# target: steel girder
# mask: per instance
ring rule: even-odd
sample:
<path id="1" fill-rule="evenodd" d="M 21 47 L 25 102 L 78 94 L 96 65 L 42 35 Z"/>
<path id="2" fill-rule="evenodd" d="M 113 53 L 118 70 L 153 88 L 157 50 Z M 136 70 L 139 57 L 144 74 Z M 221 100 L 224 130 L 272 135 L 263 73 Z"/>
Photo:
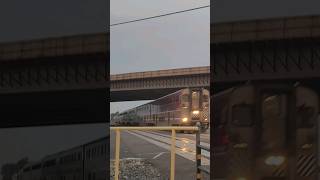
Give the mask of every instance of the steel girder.
<path id="1" fill-rule="evenodd" d="M 316 78 L 320 77 L 320 43 L 319 39 L 290 39 L 285 40 L 280 40 L 258 41 L 235 43 L 219 43 L 211 45 L 211 72 L 213 83 L 220 83 L 253 80 L 299 79 L 312 78 Z"/>
<path id="2" fill-rule="evenodd" d="M 82 89 L 86 89 L 107 88 L 108 77 L 107 58 L 104 54 L 85 57 L 85 56 L 76 57 L 78 56 L 58 58 L 43 59 L 8 62 L 1 62 L 0 69 L 0 93 L 28 92 L 39 91 L 65 90 Z"/>
<path id="3" fill-rule="evenodd" d="M 175 88 L 196 87 L 208 87 L 210 83 L 210 77 L 209 73 L 207 74 L 192 75 L 178 76 L 165 77 L 153 78 L 147 78 L 135 79 L 127 80 L 111 81 L 111 92 L 114 91 L 133 90 L 152 89 L 157 90 L 155 89 Z"/>

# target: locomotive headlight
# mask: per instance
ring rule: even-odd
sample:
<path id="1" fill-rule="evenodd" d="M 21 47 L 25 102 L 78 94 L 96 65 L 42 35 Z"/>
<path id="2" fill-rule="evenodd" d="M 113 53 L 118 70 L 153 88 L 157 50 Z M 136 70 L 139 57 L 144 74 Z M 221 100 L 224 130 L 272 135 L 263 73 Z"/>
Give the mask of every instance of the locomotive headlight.
<path id="1" fill-rule="evenodd" d="M 194 110 L 192 113 L 195 115 L 198 115 L 200 112 L 198 110 Z"/>
<path id="2" fill-rule="evenodd" d="M 182 119 L 183 122 L 187 122 L 188 121 L 188 117 L 187 119 L 186 117 Z"/>
<path id="3" fill-rule="evenodd" d="M 278 166 L 282 164 L 285 160 L 285 157 L 283 156 L 270 156 L 266 158 L 265 163 L 267 165 L 274 166 Z"/>

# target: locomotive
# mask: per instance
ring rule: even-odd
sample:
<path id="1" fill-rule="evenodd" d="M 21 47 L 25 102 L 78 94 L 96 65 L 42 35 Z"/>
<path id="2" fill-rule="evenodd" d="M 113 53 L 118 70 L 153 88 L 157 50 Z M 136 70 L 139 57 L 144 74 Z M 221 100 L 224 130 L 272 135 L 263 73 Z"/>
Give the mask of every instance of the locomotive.
<path id="1" fill-rule="evenodd" d="M 248 83 L 248 84 L 232 88 L 216 94 L 212 97 L 213 105 L 213 131 L 212 147 L 214 155 L 212 158 L 214 171 L 213 174 L 214 179 L 237 180 L 319 180 L 320 176 L 320 150 L 320 137 L 319 139 L 320 120 L 318 115 L 319 111 L 319 96 L 314 90 L 298 83 L 294 84 L 272 83 Z"/>
<path id="2" fill-rule="evenodd" d="M 99 139 L 92 142 L 75 147 L 71 149 L 47 156 L 42 159 L 38 162 L 29 163 L 25 166 L 15 175 L 15 179 L 20 180 L 104 180 L 109 179 L 107 171 L 109 166 L 109 137 L 104 137 Z"/>
<path id="3" fill-rule="evenodd" d="M 150 102 L 128 110 L 120 113 L 114 118 L 113 125 L 124 126 L 196 126 L 198 123 L 203 131 L 209 128 L 210 119 L 209 110 L 210 99 L 209 90 L 202 88 L 185 88 Z"/>

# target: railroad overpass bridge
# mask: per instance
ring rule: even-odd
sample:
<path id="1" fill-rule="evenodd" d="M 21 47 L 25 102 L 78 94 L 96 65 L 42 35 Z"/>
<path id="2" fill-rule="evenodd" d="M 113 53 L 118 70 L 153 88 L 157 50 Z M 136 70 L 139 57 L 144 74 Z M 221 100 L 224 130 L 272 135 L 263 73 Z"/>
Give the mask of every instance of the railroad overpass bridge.
<path id="1" fill-rule="evenodd" d="M 90 34 L 35 40 L 17 42 L 3 43 L 0 44 L 0 94 L 5 93 L 33 92 L 44 91 L 70 90 L 81 89 L 86 89 L 107 88 L 108 67 L 109 39 L 107 33 L 100 33 L 98 34 Z"/>
<path id="2" fill-rule="evenodd" d="M 123 74 L 111 75 L 111 101 L 115 102 L 116 101 L 143 100 L 155 99 L 173 92 L 180 89 L 188 87 L 204 87 L 209 88 L 210 82 L 210 66 L 206 67 L 202 67 L 186 68 L 165 70 L 153 71 L 141 72 L 129 73 Z"/>
<path id="3" fill-rule="evenodd" d="M 276 81 L 293 81 L 302 80 L 314 84 L 320 77 L 320 15 L 314 16 L 309 16 L 289 17 L 232 22 L 219 23 L 211 24 L 211 68 L 205 67 L 158 71 L 123 74 L 119 75 L 111 75 L 111 101 L 140 100 L 149 99 L 153 99 L 185 87 L 209 87 L 210 77 L 211 70 L 211 86 L 216 90 L 220 90 L 249 80 L 253 81 L 257 80 Z"/>
<path id="4" fill-rule="evenodd" d="M 105 112 L 107 108 L 106 98 L 108 94 L 105 90 L 108 88 L 109 72 L 109 37 L 108 33 L 101 33 L 97 34 L 88 34 L 26 41 L 2 43 L 0 45 L 0 113 L 3 117 L 0 124 L 0 128 L 4 127 L 29 126 L 63 124 L 97 122 L 106 122 L 106 117 Z"/>
<path id="5" fill-rule="evenodd" d="M 246 21 L 221 23 L 211 24 L 211 74 L 213 79 L 212 84 L 217 89 L 233 83 L 249 80 L 280 80 L 284 81 L 293 80 L 311 80 L 314 84 L 320 76 L 320 14 L 313 16 L 305 16 L 281 18 L 265 19 Z"/>

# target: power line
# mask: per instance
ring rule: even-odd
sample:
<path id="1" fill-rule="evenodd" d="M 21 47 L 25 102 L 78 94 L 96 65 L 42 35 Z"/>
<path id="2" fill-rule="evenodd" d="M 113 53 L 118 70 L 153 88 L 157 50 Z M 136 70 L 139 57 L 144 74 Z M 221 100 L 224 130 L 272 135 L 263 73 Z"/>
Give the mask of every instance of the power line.
<path id="1" fill-rule="evenodd" d="M 127 21 L 113 24 L 110 25 L 110 27 L 112 26 L 116 26 L 130 23 L 142 21 L 151 19 L 158 18 L 162 17 L 176 14 L 190 11 L 206 8 L 210 7 L 210 5 L 205 5 L 207 6 L 202 6 L 190 9 L 179 11 L 174 12 L 160 15 L 148 17 L 146 18 L 139 19 Z"/>

